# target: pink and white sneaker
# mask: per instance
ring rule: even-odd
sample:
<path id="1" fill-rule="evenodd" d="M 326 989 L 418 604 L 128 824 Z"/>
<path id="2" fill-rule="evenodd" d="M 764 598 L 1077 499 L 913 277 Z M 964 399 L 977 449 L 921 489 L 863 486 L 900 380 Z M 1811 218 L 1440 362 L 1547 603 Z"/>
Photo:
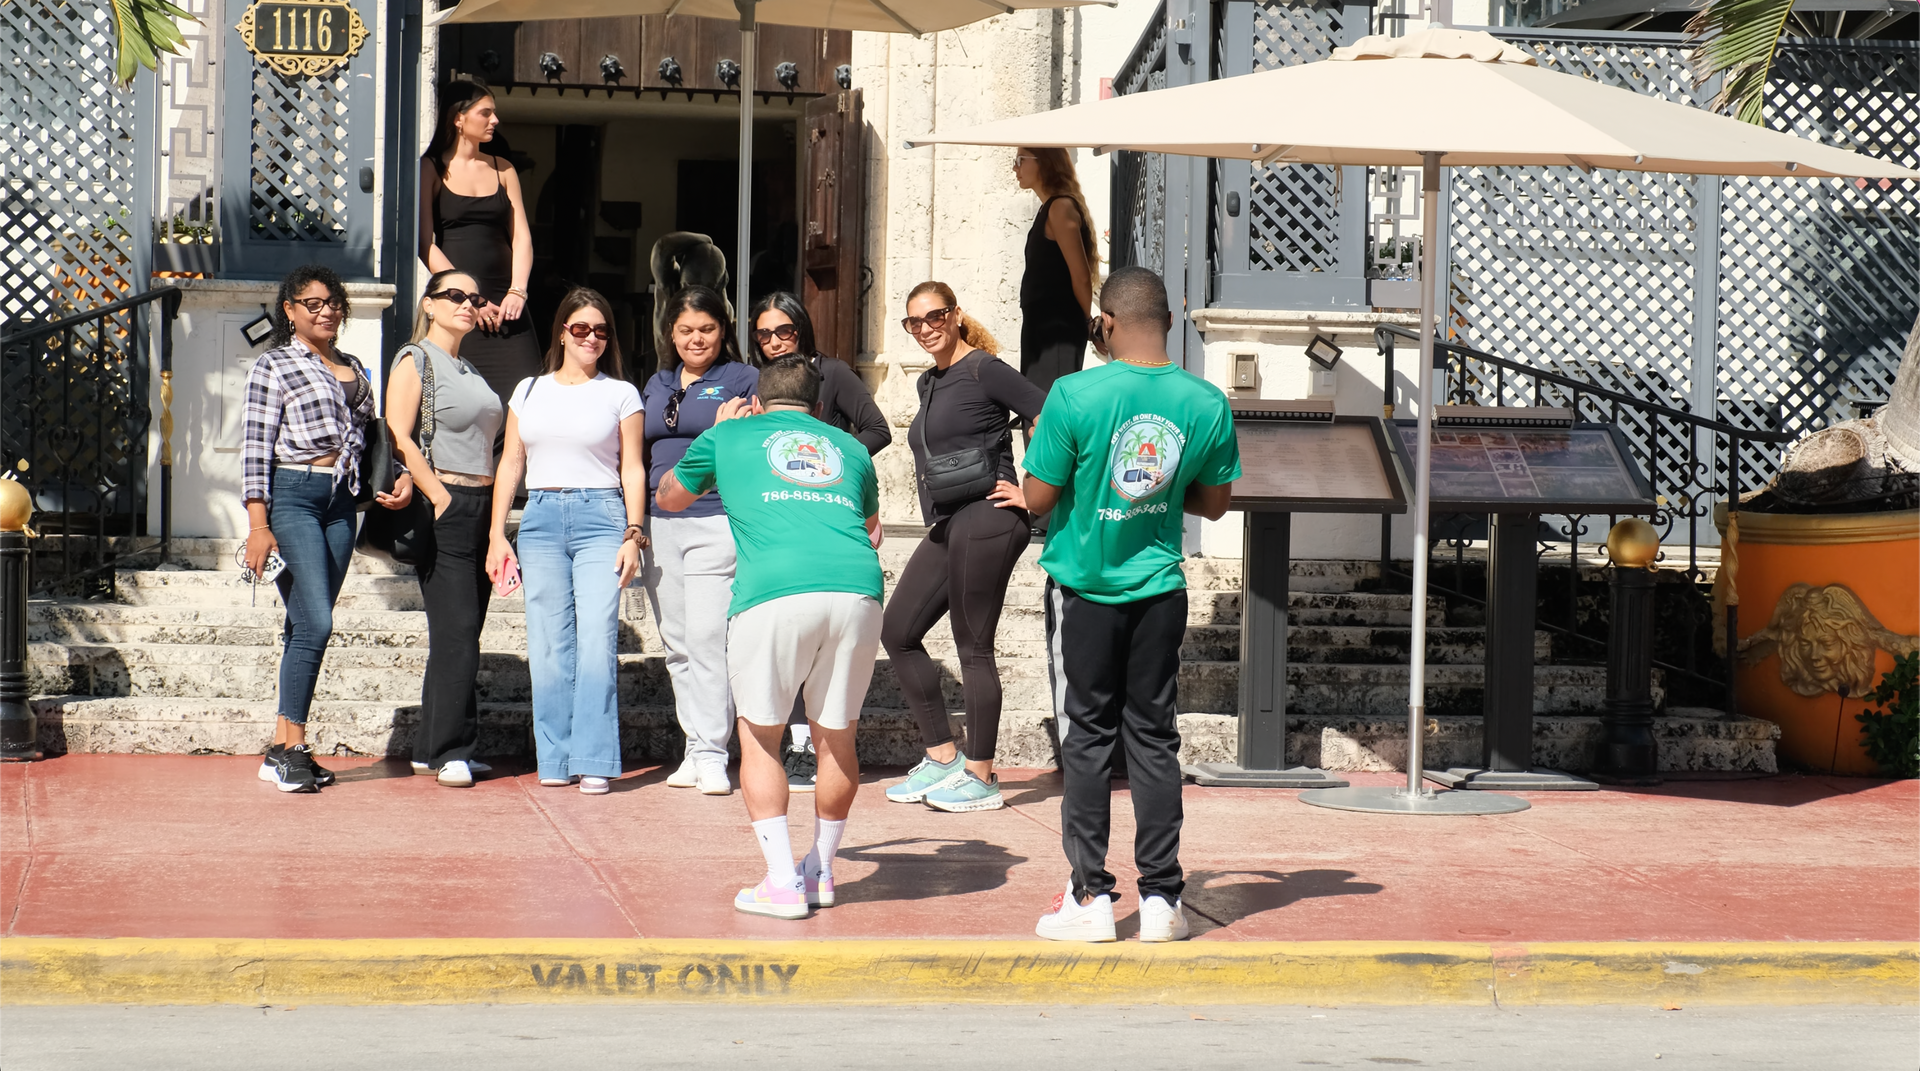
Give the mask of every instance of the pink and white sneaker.
<path id="1" fill-rule="evenodd" d="M 756 887 L 741 890 L 734 902 L 735 909 L 740 912 L 788 920 L 803 920 L 810 911 L 802 882 L 797 881 L 788 886 L 776 886 L 768 879 L 764 879 Z"/>
<path id="2" fill-rule="evenodd" d="M 805 898 L 808 905 L 816 907 L 832 907 L 835 902 L 835 885 L 833 876 L 829 873 L 823 874 L 815 857 L 810 855 L 803 861 L 802 870 Z"/>

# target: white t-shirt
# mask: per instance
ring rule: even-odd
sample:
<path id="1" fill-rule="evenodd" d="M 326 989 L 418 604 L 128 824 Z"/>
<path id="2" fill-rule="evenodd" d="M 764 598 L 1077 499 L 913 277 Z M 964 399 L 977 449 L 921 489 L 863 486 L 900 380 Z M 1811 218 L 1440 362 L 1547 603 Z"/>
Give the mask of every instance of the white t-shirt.
<path id="1" fill-rule="evenodd" d="M 527 453 L 526 488 L 620 488 L 620 421 L 643 412 L 639 393 L 631 383 L 602 374 L 584 383 L 569 385 L 557 383 L 551 374 L 521 381 L 513 391 L 508 407 L 517 416 L 519 433 Z"/>

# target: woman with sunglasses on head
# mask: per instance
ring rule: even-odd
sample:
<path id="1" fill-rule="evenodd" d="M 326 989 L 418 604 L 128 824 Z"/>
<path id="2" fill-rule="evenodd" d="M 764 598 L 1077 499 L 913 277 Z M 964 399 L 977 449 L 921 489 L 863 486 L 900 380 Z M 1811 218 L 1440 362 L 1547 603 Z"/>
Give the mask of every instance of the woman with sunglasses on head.
<path id="1" fill-rule="evenodd" d="M 1021 371 L 1044 392 L 1060 377 L 1081 370 L 1089 335 L 1094 280 L 1098 267 L 1098 253 L 1088 209 L 1068 150 L 1058 148 L 1018 148 L 1012 165 L 1020 188 L 1035 192 L 1042 202 L 1027 237 L 1021 291 Z"/>
<path id="2" fill-rule="evenodd" d="M 534 250 L 520 183 L 512 163 L 491 152 L 500 120 L 494 95 L 482 82 L 452 81 L 439 91 L 439 115 L 434 135 L 421 159 L 418 255 L 432 272 L 460 270 L 476 283 L 485 300 L 475 313 L 475 331 L 464 341 L 463 354 L 500 398 L 508 396 L 521 379 L 539 374 L 541 357 L 531 321 L 525 314 Z"/>
<path id="3" fill-rule="evenodd" d="M 909 559 L 884 610 L 882 641 L 921 732 L 926 755 L 903 782 L 886 790 L 890 800 L 954 812 L 996 809 L 1003 805 L 993 768 L 1002 703 L 1002 689 L 994 654 L 997 627 L 1012 572 L 1030 540 L 1030 522 L 1014 468 L 1011 431 L 1015 415 L 1031 424 L 1040 415 L 1046 393 L 996 357 L 998 343 L 960 309 L 953 291 L 941 282 L 924 282 L 910 292 L 903 327 L 935 361 L 916 383 L 921 404 L 908 432 L 928 534 Z M 922 641 L 943 615 L 948 616 L 960 660 L 968 753 L 961 755 L 954 742 L 937 669 Z"/>
<path id="4" fill-rule="evenodd" d="M 350 309 L 344 285 L 333 270 L 310 264 L 294 270 L 282 281 L 274 308 L 272 346 L 255 360 L 246 383 L 243 438 L 243 496 L 250 525 L 243 558 L 250 573 L 260 575 L 275 552 L 286 565 L 275 579 L 285 607 L 284 643 L 279 670 L 279 705 L 274 737 L 258 776 L 284 792 L 315 792 L 336 780 L 333 774 L 315 763 L 307 742 L 306 724 L 331 631 L 333 609 L 351 561 L 361 484 L 382 474 L 360 472 L 361 454 L 376 407 L 371 380 L 358 359 L 337 349 L 337 338 Z M 381 507 L 402 508 L 411 500 L 411 479 L 396 461 L 393 492 L 374 496 Z"/>
<path id="5" fill-rule="evenodd" d="M 508 591 L 524 569 L 526 616 L 539 784 L 560 788 L 577 781 L 583 794 L 605 794 L 622 770 L 617 699 L 618 595 L 638 571 L 646 544 L 642 418 L 639 394 L 623 375 L 611 305 L 593 289 L 575 288 L 560 301 L 543 375 L 520 382 L 509 399 L 503 455 L 494 482 L 486 576 Z M 505 524 L 524 473 L 527 500 L 515 548 L 506 541 Z"/>
<path id="6" fill-rule="evenodd" d="M 476 676 L 479 667 L 480 639 L 491 593 L 485 565 L 488 551 L 495 445 L 505 421 L 501 399 L 460 351 L 486 301 L 473 277 L 457 270 L 434 273 L 419 304 L 411 343 L 397 355 L 388 373 L 387 417 L 397 453 L 415 477 L 416 493 L 424 495 L 433 508 L 432 557 L 415 567 L 427 617 L 429 646 L 412 762 L 416 772 L 434 772 L 441 786 L 469 787 L 488 767 L 473 760 L 477 736 Z M 422 410 L 432 413 L 432 426 L 424 426 Z M 430 375 L 433 397 L 422 399 Z"/>
<path id="7" fill-rule="evenodd" d="M 791 354 L 804 354 L 821 378 L 819 399 L 814 416 L 851 435 L 864 446 L 871 458 L 891 443 L 891 429 L 862 379 L 846 363 L 823 354 L 816 347 L 813 326 L 802 299 L 790 292 L 776 290 L 754 304 L 750 337 L 754 362 L 759 368 Z M 791 791 L 805 792 L 814 790 L 817 761 L 811 745 L 811 730 L 802 705 L 797 703 L 789 722 L 791 740 L 783 759 Z"/>
<path id="8" fill-rule="evenodd" d="M 727 672 L 728 611 L 736 562 L 734 539 L 718 492 L 708 492 L 682 512 L 663 514 L 652 507 L 662 477 L 682 460 L 693 440 L 712 426 L 723 403 L 752 396 L 759 377 L 756 368 L 741 361 L 724 299 L 710 287 L 690 286 L 673 293 L 661 310 L 670 346 L 661 356 L 662 368 L 643 387 L 651 547 L 643 576 L 663 644 L 680 726 L 686 737 L 683 759 L 665 783 L 675 788 L 696 787 L 708 795 L 727 795 L 732 789 L 726 767 L 735 714 Z"/>

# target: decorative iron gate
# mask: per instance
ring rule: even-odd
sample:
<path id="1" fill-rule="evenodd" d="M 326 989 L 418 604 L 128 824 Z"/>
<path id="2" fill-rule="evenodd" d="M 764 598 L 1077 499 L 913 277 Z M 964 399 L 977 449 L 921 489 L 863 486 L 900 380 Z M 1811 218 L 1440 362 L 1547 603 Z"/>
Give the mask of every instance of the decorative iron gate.
<path id="1" fill-rule="evenodd" d="M 1110 168 L 1111 198 L 1110 267 L 1147 266 L 1158 271 L 1165 258 L 1166 210 L 1166 158 L 1164 154 L 1116 151 Z M 1166 58 L 1167 17 L 1165 0 L 1161 2 L 1141 39 L 1111 82 L 1116 95 L 1123 96 L 1167 87 Z"/>

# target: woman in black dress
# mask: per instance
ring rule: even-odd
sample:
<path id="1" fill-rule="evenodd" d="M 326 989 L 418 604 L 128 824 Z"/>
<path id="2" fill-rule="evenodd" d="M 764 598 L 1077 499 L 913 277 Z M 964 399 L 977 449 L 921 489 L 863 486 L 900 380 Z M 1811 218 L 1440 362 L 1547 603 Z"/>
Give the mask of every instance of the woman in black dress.
<path id="1" fill-rule="evenodd" d="M 474 278 L 487 302 L 479 311 L 474 329 L 464 340 L 461 353 L 500 398 L 509 398 L 521 380 L 541 374 L 541 356 L 530 318 L 524 314 L 533 259 L 532 239 L 517 173 L 510 162 L 483 151 L 499 123 L 494 97 L 485 85 L 461 80 L 442 88 L 437 129 L 421 163 L 419 256 L 431 272 L 458 270 Z"/>
<path id="2" fill-rule="evenodd" d="M 1033 191 L 1042 202 L 1025 244 L 1025 272 L 1021 287 L 1021 373 L 1046 392 L 1057 378 L 1080 370 L 1088 340 L 1094 278 L 1098 265 L 1098 252 L 1088 211 L 1069 152 L 1058 148 L 1020 148 L 1013 161 L 1019 187 Z"/>

